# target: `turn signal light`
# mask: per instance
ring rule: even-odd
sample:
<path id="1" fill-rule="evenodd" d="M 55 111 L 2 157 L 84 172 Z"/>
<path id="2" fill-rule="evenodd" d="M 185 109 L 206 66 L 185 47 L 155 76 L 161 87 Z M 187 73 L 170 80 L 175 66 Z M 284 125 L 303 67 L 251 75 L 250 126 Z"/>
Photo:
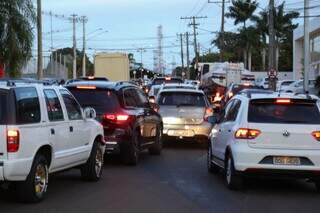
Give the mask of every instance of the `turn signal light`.
<path id="1" fill-rule="evenodd" d="M 318 141 L 320 141 L 320 131 L 314 131 L 313 133 L 312 131 L 312 136 Z"/>
<path id="2" fill-rule="evenodd" d="M 235 134 L 235 138 L 238 139 L 254 139 L 260 135 L 261 133 L 261 131 L 260 130 L 244 128 L 241 128 L 237 130 Z"/>
<path id="3" fill-rule="evenodd" d="M 7 130 L 7 152 L 9 153 L 13 153 L 18 151 L 19 149 L 19 131 L 17 130 L 9 130 L 11 129 Z"/>
<path id="4" fill-rule="evenodd" d="M 211 116 L 213 116 L 213 109 L 211 107 L 207 107 L 205 110 L 204 120 L 207 121 L 209 120 L 207 119 Z"/>

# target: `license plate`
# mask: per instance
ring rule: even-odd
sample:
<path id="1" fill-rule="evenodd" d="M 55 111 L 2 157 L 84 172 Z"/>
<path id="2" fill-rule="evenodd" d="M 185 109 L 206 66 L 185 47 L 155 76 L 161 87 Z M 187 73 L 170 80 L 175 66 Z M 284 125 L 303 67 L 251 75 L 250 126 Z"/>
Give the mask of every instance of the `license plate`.
<path id="1" fill-rule="evenodd" d="M 169 136 L 185 137 L 192 137 L 194 136 L 194 132 L 190 130 L 169 130 L 168 133 Z"/>
<path id="2" fill-rule="evenodd" d="M 274 157 L 273 159 L 273 163 L 276 165 L 299 165 L 301 164 L 300 159 L 299 157 Z"/>

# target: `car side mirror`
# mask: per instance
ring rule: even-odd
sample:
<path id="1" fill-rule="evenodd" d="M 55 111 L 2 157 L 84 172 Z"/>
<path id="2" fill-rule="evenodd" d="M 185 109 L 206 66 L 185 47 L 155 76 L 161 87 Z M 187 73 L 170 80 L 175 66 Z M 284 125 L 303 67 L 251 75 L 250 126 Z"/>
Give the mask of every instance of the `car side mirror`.
<path id="1" fill-rule="evenodd" d="M 96 117 L 96 113 L 95 109 L 91 108 L 92 107 L 88 107 L 84 109 L 84 115 L 85 119 L 95 119 Z"/>
<path id="2" fill-rule="evenodd" d="M 150 106 L 155 112 L 159 112 L 160 106 L 156 103 L 154 103 L 150 102 Z"/>

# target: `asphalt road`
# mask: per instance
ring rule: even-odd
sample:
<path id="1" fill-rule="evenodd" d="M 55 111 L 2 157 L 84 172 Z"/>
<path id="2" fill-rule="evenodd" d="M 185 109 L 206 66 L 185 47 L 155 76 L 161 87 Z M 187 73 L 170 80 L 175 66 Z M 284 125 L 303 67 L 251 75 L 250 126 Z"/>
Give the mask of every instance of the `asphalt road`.
<path id="1" fill-rule="evenodd" d="M 151 156 L 147 153 L 142 153 L 140 164 L 136 167 L 129 167 L 121 165 L 116 158 L 109 159 L 105 167 L 102 181 L 95 183 L 81 182 L 79 170 L 72 170 L 50 176 L 49 190 L 47 199 L 39 204 L 23 204 L 15 202 L 14 197 L 5 190 L 0 190 L 0 213 L 49 213 L 53 212 L 66 213 L 75 212 L 79 213 L 132 212 L 164 213 L 171 212 L 241 212 L 245 213 L 250 212 L 288 212 L 292 213 L 297 212 L 320 212 L 320 194 L 316 193 L 314 184 L 294 181 L 264 180 L 254 180 L 249 182 L 244 190 L 237 192 L 230 191 L 225 187 L 222 175 L 216 175 L 208 174 L 206 167 L 206 151 L 194 145 L 180 145 L 166 148 L 161 156 Z"/>

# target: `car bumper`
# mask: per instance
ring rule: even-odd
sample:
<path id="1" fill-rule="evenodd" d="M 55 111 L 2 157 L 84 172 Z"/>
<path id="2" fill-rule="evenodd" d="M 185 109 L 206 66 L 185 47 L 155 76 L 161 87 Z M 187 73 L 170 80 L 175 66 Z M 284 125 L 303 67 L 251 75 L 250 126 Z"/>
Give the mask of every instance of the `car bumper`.
<path id="1" fill-rule="evenodd" d="M 123 129 L 115 129 L 115 131 L 110 135 L 105 135 L 104 140 L 105 140 L 106 148 L 106 154 L 119 154 L 120 152 L 120 148 L 122 143 L 129 140 L 130 138 L 130 133 L 127 131 Z"/>
<path id="2" fill-rule="evenodd" d="M 259 149 L 251 148 L 245 143 L 238 143 L 231 147 L 234 160 L 235 169 L 240 172 L 255 173 L 253 172 L 261 173 L 271 171 L 271 173 L 277 173 L 273 171 L 277 171 L 279 173 L 289 173 L 294 171 L 298 171 L 295 173 L 308 173 L 318 175 L 320 178 L 320 154 L 319 150 L 288 150 L 266 149 Z M 301 161 L 301 165 L 296 166 L 294 165 L 275 165 L 272 160 L 268 162 L 266 159 L 273 158 L 273 156 L 299 157 L 305 160 Z"/>
<path id="3" fill-rule="evenodd" d="M 204 137 L 208 138 L 209 135 L 211 130 L 212 126 L 211 124 L 207 122 L 203 122 L 202 124 L 198 125 L 186 125 L 168 124 L 164 124 L 163 129 L 163 134 L 164 136 L 186 138 L 200 137 Z"/>
<path id="4" fill-rule="evenodd" d="M 10 160 L 0 161 L 0 181 L 25 181 L 31 169 L 32 163 L 33 163 L 33 159 L 31 158 L 27 158 L 29 159 Z"/>

